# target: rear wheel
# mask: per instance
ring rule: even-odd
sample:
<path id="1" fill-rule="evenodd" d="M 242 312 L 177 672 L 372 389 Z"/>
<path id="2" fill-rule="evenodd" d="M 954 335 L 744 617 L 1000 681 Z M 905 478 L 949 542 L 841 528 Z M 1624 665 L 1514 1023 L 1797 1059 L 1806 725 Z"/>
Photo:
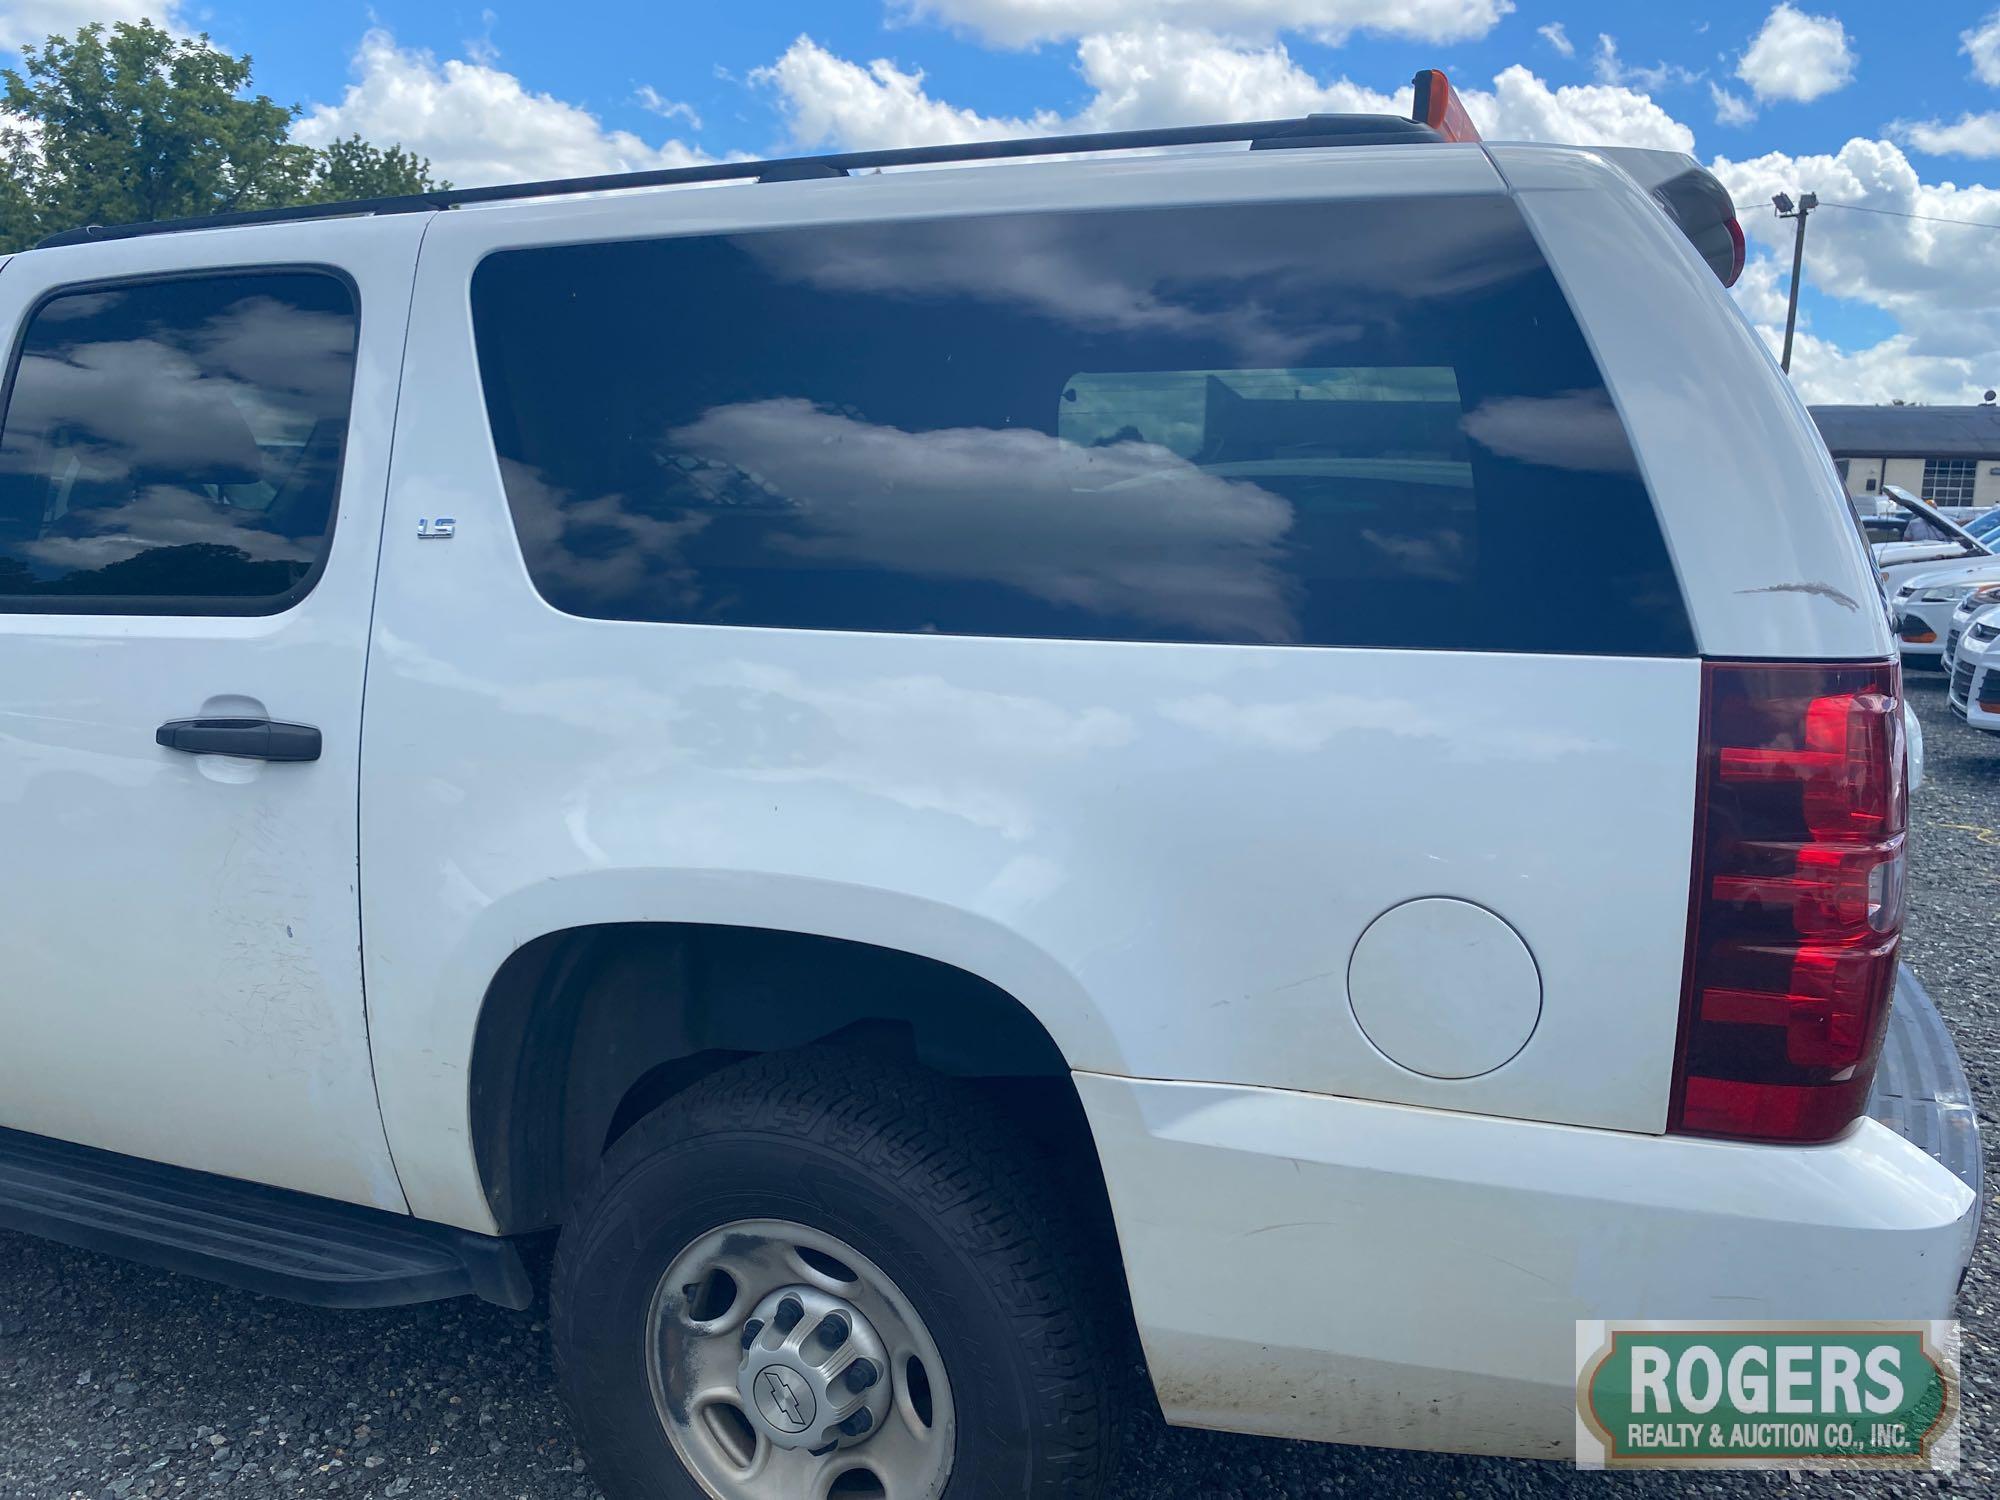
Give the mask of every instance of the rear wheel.
<path id="1" fill-rule="evenodd" d="M 1110 1350 L 1102 1292 L 1067 1215 L 1002 1122 L 948 1079 L 851 1053 L 817 1050 L 752 1060 L 707 1078 L 642 1121 L 616 1143 L 565 1226 L 554 1275 L 552 1324 L 558 1368 L 596 1477 L 613 1500 L 705 1496 L 712 1500 L 911 1500 L 1002 1495 L 1082 1500 L 1099 1492 L 1111 1454 Z"/>

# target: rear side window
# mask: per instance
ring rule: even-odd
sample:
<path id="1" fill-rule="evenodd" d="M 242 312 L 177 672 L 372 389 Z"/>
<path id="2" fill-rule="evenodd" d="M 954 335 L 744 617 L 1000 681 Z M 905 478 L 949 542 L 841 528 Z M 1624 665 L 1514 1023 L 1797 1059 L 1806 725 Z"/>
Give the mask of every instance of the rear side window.
<path id="1" fill-rule="evenodd" d="M 474 273 L 473 310 L 484 388 L 506 491 L 531 578 L 551 605 L 606 619 L 996 636 L 1692 655 L 1692 637 L 1650 501 L 1601 378 L 1558 287 L 1511 202 L 1495 199 L 1290 204 L 1008 216 L 535 248 L 494 253 Z"/>
<path id="2" fill-rule="evenodd" d="M 307 592 L 325 557 L 333 521 L 353 375 L 358 316 L 349 283 L 324 272 L 214 274 L 80 289 L 44 300 L 29 319 L 15 359 L 0 440 L 0 610 L 85 610 L 116 613 L 266 613 L 283 608 Z"/>

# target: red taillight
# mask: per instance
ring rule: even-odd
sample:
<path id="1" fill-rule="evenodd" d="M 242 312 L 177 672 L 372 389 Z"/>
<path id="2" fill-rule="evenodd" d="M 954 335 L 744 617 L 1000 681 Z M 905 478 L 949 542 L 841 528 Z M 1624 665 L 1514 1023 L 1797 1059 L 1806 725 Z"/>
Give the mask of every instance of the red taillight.
<path id="1" fill-rule="evenodd" d="M 1734 216 L 1725 221 L 1732 245 L 1730 269 L 1723 281 L 1724 287 L 1733 287 L 1740 278 L 1746 262 L 1746 244 L 1744 232 L 1739 221 Z"/>
<path id="2" fill-rule="evenodd" d="M 1689 965 L 1670 1128 L 1685 1132 L 1784 1141 L 1822 1141 L 1840 1133 L 1864 1108 L 1893 986 L 1902 915 L 1902 877 L 1907 810 L 1899 667 L 1888 662 L 1857 665 L 1706 663 Z"/>

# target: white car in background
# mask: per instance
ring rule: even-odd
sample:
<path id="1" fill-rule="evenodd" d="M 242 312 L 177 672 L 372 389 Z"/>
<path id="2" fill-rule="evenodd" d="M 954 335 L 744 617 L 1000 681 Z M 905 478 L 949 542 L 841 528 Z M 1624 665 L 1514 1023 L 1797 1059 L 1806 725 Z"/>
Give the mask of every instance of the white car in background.
<path id="1" fill-rule="evenodd" d="M 1871 551 L 1887 586 L 1893 589 L 1905 578 L 1932 567 L 1993 557 L 1995 544 L 1981 539 L 1958 522 L 1900 487 L 1886 486 L 1881 493 L 1914 518 L 1924 520 L 1944 536 L 1942 540 L 1872 544 Z"/>
<path id="2" fill-rule="evenodd" d="M 1872 543 L 1878 564 L 1885 566 L 1899 561 L 1916 560 L 1933 555 L 1940 544 L 1936 542 L 1894 540 Z M 2000 548 L 2000 505 L 1978 513 L 1962 523 L 1966 531 L 1989 548 Z M 1948 519 L 1957 519 L 1941 508 L 1940 512 Z"/>
<path id="3" fill-rule="evenodd" d="M 1966 600 L 1989 585 L 2000 584 L 2000 558 L 1989 557 L 1948 564 L 1931 563 L 1900 578 L 1890 587 L 1889 598 L 1899 650 L 1906 665 L 1945 656 L 1955 610 Z"/>
<path id="4" fill-rule="evenodd" d="M 1956 651 L 1948 691 L 1949 706 L 1969 727 L 2000 735 L 2000 604 L 1984 608 L 1974 617 Z"/>
<path id="5" fill-rule="evenodd" d="M 1947 674 L 1954 669 L 1956 650 L 1975 616 L 2000 603 L 2000 580 L 1977 583 L 1963 594 L 1951 612 L 1945 626 L 1940 664 Z"/>

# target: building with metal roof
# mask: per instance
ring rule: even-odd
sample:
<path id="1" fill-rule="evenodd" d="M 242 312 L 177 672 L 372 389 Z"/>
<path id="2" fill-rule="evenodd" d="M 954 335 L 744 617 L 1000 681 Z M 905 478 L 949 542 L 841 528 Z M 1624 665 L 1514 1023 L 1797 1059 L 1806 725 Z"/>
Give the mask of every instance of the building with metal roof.
<path id="1" fill-rule="evenodd" d="M 1809 408 L 1853 498 L 1865 501 L 1877 494 L 1885 483 L 1901 487 L 1941 507 L 1977 510 L 2000 504 L 2000 405 L 1990 403 L 1977 406 L 1895 406 L 1829 405 Z"/>

